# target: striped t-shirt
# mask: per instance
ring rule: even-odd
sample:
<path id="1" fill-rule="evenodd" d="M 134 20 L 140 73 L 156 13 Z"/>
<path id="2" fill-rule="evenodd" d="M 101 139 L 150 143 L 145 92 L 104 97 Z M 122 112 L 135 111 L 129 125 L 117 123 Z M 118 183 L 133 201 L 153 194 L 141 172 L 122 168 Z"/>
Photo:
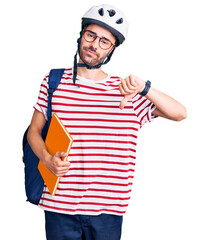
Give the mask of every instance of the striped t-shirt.
<path id="1" fill-rule="evenodd" d="M 109 75 L 106 79 L 99 81 L 90 80 L 77 76 L 76 84 L 81 87 L 73 86 L 72 73 L 72 69 L 66 69 L 59 85 L 52 98 L 52 113 L 56 113 L 62 121 L 74 140 L 68 159 L 70 162 L 70 168 L 67 174 L 61 178 L 57 191 L 55 196 L 51 196 L 46 186 L 40 201 L 39 206 L 45 210 L 69 214 L 77 214 L 98 215 L 102 213 L 122 215 L 126 212 L 130 198 L 135 169 L 136 159 L 137 136 L 140 129 L 144 123 L 151 121 L 155 116 L 151 114 L 155 107 L 153 103 L 138 94 L 130 100 L 122 111 L 119 107 L 120 103 L 124 96 L 120 92 L 118 85 L 122 79 Z M 48 97 L 47 93 L 48 85 L 48 74 L 42 82 L 38 100 L 34 108 L 46 115 Z"/>

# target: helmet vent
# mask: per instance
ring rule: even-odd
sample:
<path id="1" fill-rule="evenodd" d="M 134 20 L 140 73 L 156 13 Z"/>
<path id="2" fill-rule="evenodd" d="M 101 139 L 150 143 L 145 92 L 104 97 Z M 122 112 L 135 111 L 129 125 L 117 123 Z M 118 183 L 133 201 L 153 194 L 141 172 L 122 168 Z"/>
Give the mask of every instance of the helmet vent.
<path id="1" fill-rule="evenodd" d="M 115 10 L 111 9 L 109 10 L 108 10 L 110 18 L 111 17 L 112 17 L 116 14 Z"/>
<path id="2" fill-rule="evenodd" d="M 118 24 L 122 24 L 123 22 L 123 18 L 121 18 L 117 20 L 116 23 Z"/>
<path id="3" fill-rule="evenodd" d="M 104 9 L 102 8 L 101 7 L 98 11 L 100 15 L 100 16 L 104 16 Z"/>

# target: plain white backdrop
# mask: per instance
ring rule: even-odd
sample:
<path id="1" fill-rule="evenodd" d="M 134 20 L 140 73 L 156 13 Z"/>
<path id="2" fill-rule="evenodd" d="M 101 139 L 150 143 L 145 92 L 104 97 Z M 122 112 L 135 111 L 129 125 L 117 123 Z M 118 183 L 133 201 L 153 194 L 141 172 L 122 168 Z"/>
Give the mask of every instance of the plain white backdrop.
<path id="1" fill-rule="evenodd" d="M 142 128 L 138 141 L 137 162 L 132 197 L 129 207 L 124 219 L 122 240 L 209 240 L 209 170 L 208 137 L 209 133 L 208 120 L 209 42 L 208 25 L 209 19 L 207 1 L 201 0 L 177 0 L 173 1 L 159 0 L 145 0 L 131 1 L 112 0 L 104 2 L 117 6 L 124 12 L 130 24 L 130 29 L 128 37 L 124 44 L 116 50 L 110 63 L 103 68 L 106 72 L 126 78 L 130 73 L 140 76 L 143 80 L 152 80 L 152 86 L 170 95 L 185 105 L 188 111 L 188 118 L 181 122 L 174 122 L 160 118 Z M 5 240 L 16 239 L 45 240 L 44 217 L 42 210 L 26 202 L 24 190 L 24 167 L 22 161 L 22 135 L 31 118 L 41 82 L 45 74 L 52 68 L 71 67 L 76 49 L 76 41 L 79 35 L 81 19 L 83 15 L 91 6 L 103 3 L 102 1 L 90 0 L 71 1 L 67 0 L 38 0 L 34 1 L 19 0 L 1 1 L 0 6 L 1 38 L 0 37 L 1 79 L 0 99 L 1 103 L 1 172 L 0 176 L 1 192 L 0 205 L 1 225 L 0 238 Z"/>

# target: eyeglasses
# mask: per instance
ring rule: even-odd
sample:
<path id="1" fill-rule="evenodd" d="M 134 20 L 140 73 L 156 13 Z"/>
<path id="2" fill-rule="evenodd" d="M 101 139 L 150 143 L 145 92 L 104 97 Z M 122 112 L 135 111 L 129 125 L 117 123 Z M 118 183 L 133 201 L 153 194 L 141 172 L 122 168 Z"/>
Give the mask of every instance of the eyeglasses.
<path id="1" fill-rule="evenodd" d="M 104 37 L 100 37 L 96 35 L 97 34 L 89 30 L 84 30 L 83 36 L 86 41 L 89 42 L 94 42 L 98 37 L 99 39 L 99 45 L 102 49 L 106 50 L 110 48 L 110 47 L 114 45 L 110 40 Z"/>

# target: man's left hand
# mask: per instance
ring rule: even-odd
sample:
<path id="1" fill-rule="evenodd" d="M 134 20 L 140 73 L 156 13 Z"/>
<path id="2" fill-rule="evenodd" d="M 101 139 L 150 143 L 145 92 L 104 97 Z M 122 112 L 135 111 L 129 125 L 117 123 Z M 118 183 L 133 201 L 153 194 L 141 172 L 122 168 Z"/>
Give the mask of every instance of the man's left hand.
<path id="1" fill-rule="evenodd" d="M 145 87 L 145 82 L 140 78 L 134 75 L 130 75 L 124 79 L 122 79 L 120 84 L 118 85 L 121 93 L 124 97 L 119 106 L 121 110 L 125 107 L 126 103 L 131 99 L 138 93 L 141 93 Z"/>

